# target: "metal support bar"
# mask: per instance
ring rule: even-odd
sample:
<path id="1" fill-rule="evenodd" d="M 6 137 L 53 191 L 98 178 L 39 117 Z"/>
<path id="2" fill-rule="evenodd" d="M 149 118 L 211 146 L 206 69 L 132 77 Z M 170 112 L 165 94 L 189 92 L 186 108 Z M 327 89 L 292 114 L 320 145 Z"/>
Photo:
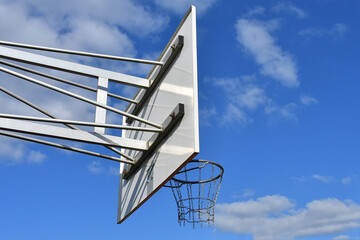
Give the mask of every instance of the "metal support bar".
<path id="1" fill-rule="evenodd" d="M 94 152 L 69 146 L 57 143 L 47 141 L 34 138 L 6 132 L 0 130 L 0 135 L 2 135 L 28 141 L 41 144 L 63 149 L 81 153 L 94 156 L 103 158 L 108 159 L 113 161 L 126 163 L 132 165 L 134 164 L 134 161 L 128 160 L 123 159 Z"/>
<path id="2" fill-rule="evenodd" d="M 39 66 L 62 71 L 95 78 L 102 77 L 109 79 L 111 81 L 137 87 L 148 88 L 150 84 L 149 80 L 144 78 L 137 77 L 112 71 L 102 69 L 68 61 L 58 59 L 41 55 L 28 52 L 0 46 L 0 57 L 3 58 L 21 62 Z"/>
<path id="3" fill-rule="evenodd" d="M 18 47 L 32 49 L 46 51 L 62 53 L 76 55 L 101 58 L 115 60 L 125 61 L 139 63 L 155 65 L 160 65 L 160 66 L 164 64 L 163 62 L 148 60 L 140 59 L 125 57 L 116 56 L 103 54 L 84 52 L 80 51 L 68 50 L 56 48 L 46 47 L 34 45 L 17 43 L 4 41 L 0 41 L 0 45 L 4 45 Z"/>
<path id="4" fill-rule="evenodd" d="M 81 88 L 87 90 L 94 92 L 97 92 L 97 89 L 81 84 L 74 82 L 58 77 L 47 74 L 28 68 L 15 64 L 5 61 L 0 60 L 0 64 L 1 64 L 24 71 L 34 74 L 44 77 L 60 82 L 64 83 Z M 138 101 L 121 96 L 112 93 L 108 93 L 109 98 L 110 97 L 117 98 L 117 99 L 129 102 L 136 104 L 138 103 Z"/>
<path id="5" fill-rule="evenodd" d="M 146 89 L 144 94 L 139 102 L 134 108 L 130 108 L 128 112 L 132 114 L 133 115 L 138 115 L 141 110 L 146 102 L 150 99 L 151 96 L 157 88 L 160 83 L 167 72 L 172 65 L 175 60 L 176 60 L 182 49 L 184 44 L 184 37 L 180 35 L 179 35 L 172 49 L 165 58 L 165 63 L 161 68 L 159 72 L 153 81 L 148 89 Z M 131 124 L 134 119 L 135 118 L 128 117 L 126 121 L 127 123 Z"/>
<path id="6" fill-rule="evenodd" d="M 156 133 L 152 136 L 148 142 L 151 143 L 148 150 L 141 152 L 138 153 L 135 157 L 135 163 L 133 166 L 129 166 L 124 170 L 123 177 L 125 179 L 127 179 L 138 170 L 141 165 L 145 160 L 150 158 L 154 153 L 159 146 L 161 145 L 163 141 L 169 137 L 173 131 L 178 125 L 178 124 L 182 119 L 185 113 L 184 104 L 180 103 L 178 105 L 164 122 L 163 125 L 165 130 L 161 133 Z"/>
<path id="7" fill-rule="evenodd" d="M 43 109 L 30 102 L 6 89 L 0 86 L 0 90 L 9 95 L 22 102 L 27 105 L 44 114 L 45 115 L 50 117 L 52 119 L 45 119 L 49 121 L 53 120 L 54 122 L 58 120 L 57 118 Z M 105 147 L 109 149 L 116 153 L 126 158 L 133 161 L 134 159 L 115 148 L 113 147 L 107 146 Z M 60 122 L 69 128 L 75 130 L 79 130 L 78 128 L 71 125 L 70 124 L 71 121 L 68 120 L 68 122 Z M 78 125 L 82 125 L 82 124 L 78 124 Z M 87 125 L 85 124 L 83 124 L 83 125 Z"/>
<path id="8" fill-rule="evenodd" d="M 22 102 L 27 105 L 36 110 L 53 119 L 55 119 L 57 118 L 43 109 L 30 102 L 14 93 L 0 86 L 0 91 L 1 91 L 18 100 Z M 66 123 L 64 123 L 64 125 L 72 129 L 77 129 L 77 128 Z"/>
<path id="9" fill-rule="evenodd" d="M 54 117 L 49 119 L 50 118 L 46 118 L 27 116 L 20 115 L 6 114 L 0 114 L 0 118 L 6 118 L 24 120 L 35 121 L 53 123 L 65 124 L 69 124 L 85 126 L 98 127 L 106 128 L 123 129 L 136 131 L 153 132 L 160 132 L 163 130 L 159 129 L 152 128 L 138 127 L 128 126 L 124 125 L 110 124 L 97 123 L 80 121 L 70 120 L 59 119 Z"/>
<path id="10" fill-rule="evenodd" d="M 148 150 L 148 141 L 130 139 L 126 138 L 108 135 L 99 134 L 85 131 L 81 130 L 74 130 L 56 126 L 34 123 L 26 121 L 16 120 L 12 119 L 0 118 L 0 129 L 8 131 L 23 133 L 47 137 L 55 138 L 87 143 L 96 144 L 104 146 L 123 148 L 137 150 Z"/>
<path id="11" fill-rule="evenodd" d="M 162 126 L 158 124 L 149 121 L 142 118 L 117 109 L 97 102 L 84 97 L 73 93 L 55 86 L 43 82 L 27 76 L 8 69 L 3 67 L 0 67 L 0 71 L 4 72 L 9 74 L 23 79 L 36 84 L 47 88 L 64 94 L 75 98 L 93 105 L 101 107 L 108 110 L 131 118 L 157 128 L 162 129 Z"/>

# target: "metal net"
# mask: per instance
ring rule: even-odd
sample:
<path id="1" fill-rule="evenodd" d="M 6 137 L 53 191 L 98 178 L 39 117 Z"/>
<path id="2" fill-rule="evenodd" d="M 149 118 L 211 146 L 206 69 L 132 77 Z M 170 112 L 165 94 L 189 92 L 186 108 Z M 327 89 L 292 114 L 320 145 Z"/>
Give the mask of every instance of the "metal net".
<path id="1" fill-rule="evenodd" d="M 195 229 L 196 222 L 202 225 L 206 223 L 209 225 L 214 223 L 214 208 L 218 195 L 224 170 L 218 163 L 205 160 L 192 160 L 170 180 L 169 184 L 177 204 L 178 210 L 178 220 L 180 225 L 185 225 L 187 223 L 192 224 Z"/>

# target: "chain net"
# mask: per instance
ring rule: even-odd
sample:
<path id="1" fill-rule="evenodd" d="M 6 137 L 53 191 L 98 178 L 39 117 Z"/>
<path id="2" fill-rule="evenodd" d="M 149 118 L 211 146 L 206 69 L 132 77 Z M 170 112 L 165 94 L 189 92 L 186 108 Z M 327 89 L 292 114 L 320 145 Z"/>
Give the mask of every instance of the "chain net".
<path id="1" fill-rule="evenodd" d="M 218 195 L 224 170 L 218 163 L 205 160 L 192 160 L 170 180 L 169 184 L 177 204 L 178 210 L 178 220 L 180 225 L 185 225 L 187 223 L 192 224 L 194 228 L 196 223 L 201 224 L 201 228 L 206 222 L 209 225 L 214 223 L 214 208 Z"/>

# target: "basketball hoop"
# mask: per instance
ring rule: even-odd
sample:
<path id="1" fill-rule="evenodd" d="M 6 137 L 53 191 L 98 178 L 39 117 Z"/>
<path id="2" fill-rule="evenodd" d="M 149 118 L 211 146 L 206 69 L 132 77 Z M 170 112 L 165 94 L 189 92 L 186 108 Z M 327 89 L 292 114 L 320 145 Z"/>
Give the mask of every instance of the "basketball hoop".
<path id="1" fill-rule="evenodd" d="M 201 227 L 205 222 L 209 225 L 214 222 L 214 207 L 216 202 L 220 187 L 224 170 L 222 166 L 214 162 L 203 160 L 192 160 L 169 181 L 170 186 L 165 186 L 171 188 L 178 208 L 178 220 L 180 225 L 185 225 L 185 223 L 193 224 L 194 228 L 196 223 L 200 223 Z"/>

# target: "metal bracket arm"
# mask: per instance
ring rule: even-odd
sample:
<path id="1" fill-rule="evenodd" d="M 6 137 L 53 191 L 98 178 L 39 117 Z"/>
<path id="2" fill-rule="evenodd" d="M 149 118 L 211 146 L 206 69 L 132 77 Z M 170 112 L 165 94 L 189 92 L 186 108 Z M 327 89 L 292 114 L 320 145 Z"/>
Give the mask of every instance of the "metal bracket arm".
<path id="1" fill-rule="evenodd" d="M 155 133 L 148 142 L 149 146 L 148 150 L 140 152 L 135 156 L 135 165 L 127 166 L 124 171 L 123 178 L 128 179 L 131 175 L 135 173 L 146 159 L 149 159 L 151 155 L 153 155 L 156 150 L 160 147 L 163 141 L 169 137 L 178 124 L 182 119 L 185 113 L 184 104 L 179 103 L 176 107 L 168 117 L 163 123 L 163 132 L 159 133 Z"/>
<path id="2" fill-rule="evenodd" d="M 120 147 L 129 149 L 140 150 L 140 151 L 148 149 L 148 144 L 146 141 L 130 139 L 114 136 L 95 133 L 80 130 L 76 130 L 55 126 L 35 123 L 19 120 L 0 118 L 0 130 L 4 130 L 47 137 L 62 139 L 73 141 L 82 142 L 93 144 L 97 144 L 105 146 Z"/>

